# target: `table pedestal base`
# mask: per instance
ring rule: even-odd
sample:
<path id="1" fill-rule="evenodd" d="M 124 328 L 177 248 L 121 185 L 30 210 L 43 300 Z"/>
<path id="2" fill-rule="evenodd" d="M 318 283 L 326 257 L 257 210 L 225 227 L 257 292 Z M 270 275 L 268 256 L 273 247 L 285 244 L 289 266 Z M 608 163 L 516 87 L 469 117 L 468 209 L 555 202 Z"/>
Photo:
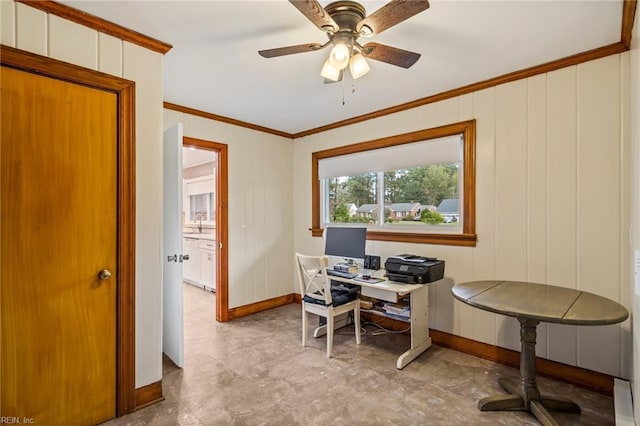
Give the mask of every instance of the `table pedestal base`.
<path id="1" fill-rule="evenodd" d="M 547 397 L 542 395 L 535 399 L 528 399 L 528 408 L 526 407 L 525 398 L 520 393 L 518 385 L 514 381 L 507 379 L 499 379 L 499 384 L 510 394 L 485 398 L 479 401 L 478 408 L 482 411 L 529 411 L 540 421 L 542 425 L 560 425 L 552 416 L 547 409 L 569 412 L 580 413 L 580 407 L 572 401 L 564 399 Z"/>
<path id="2" fill-rule="evenodd" d="M 552 416 L 547 409 L 570 412 L 580 413 L 580 407 L 573 402 L 565 399 L 547 397 L 541 395 L 537 387 L 535 359 L 536 327 L 540 321 L 522 318 L 518 318 L 521 326 L 521 339 L 522 347 L 520 363 L 521 382 L 518 384 L 512 380 L 504 379 L 499 379 L 499 385 L 510 394 L 485 398 L 479 401 L 478 408 L 482 411 L 527 411 L 534 415 L 544 426 L 560 425 Z"/>

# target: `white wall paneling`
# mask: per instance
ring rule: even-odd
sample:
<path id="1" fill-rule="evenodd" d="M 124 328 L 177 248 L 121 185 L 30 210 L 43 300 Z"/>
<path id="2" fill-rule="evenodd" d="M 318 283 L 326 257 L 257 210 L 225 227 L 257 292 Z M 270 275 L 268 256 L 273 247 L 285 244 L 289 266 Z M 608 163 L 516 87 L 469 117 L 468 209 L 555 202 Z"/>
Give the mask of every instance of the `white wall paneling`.
<path id="1" fill-rule="evenodd" d="M 48 51 L 48 15 L 44 12 L 30 7 L 22 3 L 14 3 L 15 7 L 15 20 L 16 41 L 15 46 L 19 49 L 42 55 L 47 57 Z"/>
<path id="2" fill-rule="evenodd" d="M 550 284 L 577 289 L 576 276 L 576 253 L 578 241 L 576 235 L 577 209 L 576 202 L 577 174 L 576 109 L 577 98 L 576 87 L 576 67 L 571 67 L 549 73 L 547 81 L 547 197 L 547 279 Z M 547 338 L 548 352 L 547 357 L 553 360 L 576 366 L 576 327 L 549 324 Z"/>
<path id="3" fill-rule="evenodd" d="M 476 247 L 472 251 L 473 260 L 472 265 L 473 277 L 484 277 L 491 278 L 495 277 L 495 259 L 494 255 L 496 242 L 495 231 L 495 148 L 495 112 L 496 92 L 495 88 L 491 88 L 473 93 L 473 103 L 472 118 L 476 118 L 476 230 L 478 239 Z M 461 326 L 461 330 L 468 330 L 463 336 L 469 338 L 491 344 L 496 344 L 496 332 L 495 315 L 485 311 L 469 307 L 471 314 Z M 477 166 L 482 163 L 482 167 Z"/>
<path id="4" fill-rule="evenodd" d="M 621 132 L 620 91 L 609 90 L 610 86 L 620 87 L 620 56 L 610 56 L 601 60 L 582 64 L 577 69 L 577 86 L 578 92 L 577 119 L 577 285 L 579 289 L 599 294 L 617 300 L 620 296 L 620 271 L 619 262 L 621 258 L 620 224 L 621 190 Z M 620 348 L 620 327 L 577 327 L 578 361 L 581 366 L 592 370 L 600 366 L 606 366 L 603 372 L 614 375 L 619 374 L 621 369 L 619 357 L 612 357 L 600 348 L 605 347 Z M 619 285 L 607 285 L 608 281 Z"/>
<path id="5" fill-rule="evenodd" d="M 547 150 L 546 116 L 547 108 L 547 75 L 540 75 L 528 79 L 527 100 L 527 150 L 526 155 L 527 163 L 526 167 L 527 173 L 526 179 L 527 185 L 527 223 L 526 232 L 527 250 L 526 273 L 527 280 L 535 282 L 547 282 L 547 271 L 546 267 L 547 251 L 547 210 L 546 206 L 547 188 L 546 160 Z M 537 356 L 545 356 L 547 352 L 547 324 L 541 323 L 537 329 L 537 337 L 536 352 Z"/>
<path id="6" fill-rule="evenodd" d="M 49 56 L 56 59 L 75 64 L 94 70 L 98 70 L 98 33 L 97 31 L 59 17 L 53 15 L 49 15 Z"/>
<path id="7" fill-rule="evenodd" d="M 162 158 L 163 154 L 162 103 L 162 55 L 125 41 L 122 45 L 123 77 L 136 82 L 136 248 L 136 330 L 141 330 L 136 336 L 136 388 L 155 381 L 162 377 L 162 282 L 163 200 L 162 194 L 163 188 Z"/>
<path id="8" fill-rule="evenodd" d="M 0 1 L 0 43 L 1 43 L 7 46 L 15 47 L 15 3 L 12 1 Z"/>
<path id="9" fill-rule="evenodd" d="M 101 33 L 98 33 L 98 70 L 105 73 L 118 76 L 122 76 L 122 58 L 123 54 L 122 49 L 122 41 L 119 39 L 109 35 Z"/>
<path id="10" fill-rule="evenodd" d="M 631 260 L 635 258 L 636 253 L 640 253 L 640 119 L 640 82 L 637 76 L 640 75 L 640 8 L 636 8 L 636 12 L 632 36 L 632 43 L 629 61 L 630 65 L 628 73 L 622 73 L 623 77 L 629 78 L 628 83 L 623 79 L 623 91 L 629 98 L 630 109 L 628 114 L 623 114 L 629 124 L 628 133 L 628 138 L 630 142 L 629 152 L 630 171 L 629 176 L 631 198 L 629 202 L 631 215 L 629 219 L 631 223 L 630 231 L 622 227 L 623 242 L 630 233 L 631 247 L 631 252 L 625 256 Z M 640 273 L 635 267 L 635 263 L 626 269 L 630 276 L 631 288 L 623 288 L 622 292 L 630 299 L 633 310 L 632 316 L 633 326 L 633 337 L 628 345 L 632 345 L 632 361 L 630 365 L 629 376 L 631 380 L 634 408 L 634 417 L 636 425 L 640 425 L 640 291 L 633 280 L 640 280 L 640 275 L 633 276 Z"/>
<path id="11" fill-rule="evenodd" d="M 495 251 L 496 276 L 506 280 L 526 281 L 526 268 L 527 176 L 526 160 L 527 134 L 527 80 L 520 80 L 496 87 L 495 118 Z M 520 350 L 519 324 L 515 319 L 498 315 L 496 319 L 496 345 L 516 350 Z"/>
<path id="12" fill-rule="evenodd" d="M 625 304 L 621 295 L 628 285 L 621 273 L 630 250 L 621 237 L 623 229 L 628 229 L 629 219 L 620 211 L 629 199 L 622 162 L 625 104 L 620 95 L 629 76 L 621 71 L 621 54 L 605 58 L 566 68 L 368 121 L 366 126 L 349 126 L 297 139 L 294 145 L 294 203 L 295 251 L 322 254 L 322 239 L 311 237 L 309 230 L 311 216 L 310 169 L 312 152 L 387 136 L 391 130 L 402 128 L 397 133 L 443 125 L 462 120 L 476 119 L 476 224 L 478 239 L 476 248 L 380 242 L 368 242 L 366 251 L 385 257 L 403 252 L 440 257 L 446 261 L 445 280 L 430 286 L 430 326 L 435 329 L 511 349 L 520 350 L 519 329 L 516 320 L 474 309 L 452 299 L 450 286 L 463 281 L 486 279 L 528 280 L 590 291 Z M 624 324 L 604 327 L 582 327 L 541 324 L 538 328 L 537 356 L 617 376 L 628 377 L 628 369 L 621 362 L 625 339 Z M 615 351 L 604 357 L 603 344 Z"/>

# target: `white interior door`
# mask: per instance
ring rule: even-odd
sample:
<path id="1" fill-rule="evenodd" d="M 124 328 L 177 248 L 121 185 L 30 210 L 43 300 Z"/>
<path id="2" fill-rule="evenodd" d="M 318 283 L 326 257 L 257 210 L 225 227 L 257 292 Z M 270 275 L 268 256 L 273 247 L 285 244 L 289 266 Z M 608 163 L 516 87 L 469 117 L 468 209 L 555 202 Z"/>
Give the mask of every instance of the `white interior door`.
<path id="1" fill-rule="evenodd" d="M 164 196 L 163 263 L 163 351 L 179 368 L 183 366 L 184 349 L 183 338 L 183 294 L 182 290 L 183 272 L 182 219 L 182 153 L 183 135 L 182 122 L 164 131 L 164 159 L 163 163 L 164 171 L 163 176 Z"/>

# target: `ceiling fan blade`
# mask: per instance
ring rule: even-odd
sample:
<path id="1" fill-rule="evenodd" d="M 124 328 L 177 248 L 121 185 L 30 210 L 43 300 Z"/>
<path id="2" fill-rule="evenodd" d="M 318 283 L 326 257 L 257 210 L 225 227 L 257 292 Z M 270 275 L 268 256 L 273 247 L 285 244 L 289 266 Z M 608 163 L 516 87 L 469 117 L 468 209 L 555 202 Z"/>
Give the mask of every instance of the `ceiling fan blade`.
<path id="1" fill-rule="evenodd" d="M 333 19 L 316 0 L 289 0 L 291 4 L 292 4 L 310 20 L 316 26 L 323 31 L 330 33 L 334 33 L 338 31 L 339 27 Z"/>
<path id="2" fill-rule="evenodd" d="M 421 56 L 421 54 L 373 42 L 365 44 L 362 48 L 362 55 L 368 58 L 405 68 L 411 67 Z"/>
<path id="3" fill-rule="evenodd" d="M 364 31 L 365 33 L 378 34 L 391 27 L 429 8 L 429 4 L 428 0 L 392 0 L 358 23 L 357 28 L 358 32 Z"/>
<path id="4" fill-rule="evenodd" d="M 302 53 L 321 49 L 324 45 L 317 43 L 309 43 L 305 44 L 271 49 L 257 51 L 262 57 L 269 58 L 287 55 L 292 54 Z"/>

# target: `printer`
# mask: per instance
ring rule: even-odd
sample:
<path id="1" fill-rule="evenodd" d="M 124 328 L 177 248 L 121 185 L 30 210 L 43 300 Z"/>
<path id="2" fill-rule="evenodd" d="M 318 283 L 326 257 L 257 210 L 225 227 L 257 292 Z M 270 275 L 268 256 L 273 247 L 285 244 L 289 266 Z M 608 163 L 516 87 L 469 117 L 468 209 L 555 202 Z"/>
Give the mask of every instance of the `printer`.
<path id="1" fill-rule="evenodd" d="M 385 262 L 385 267 L 388 279 L 392 281 L 396 281 L 405 283 L 418 284 L 430 283 L 442 279 L 444 275 L 445 262 L 436 258 L 419 256 L 408 254 L 400 254 L 402 255 L 390 256 Z"/>

